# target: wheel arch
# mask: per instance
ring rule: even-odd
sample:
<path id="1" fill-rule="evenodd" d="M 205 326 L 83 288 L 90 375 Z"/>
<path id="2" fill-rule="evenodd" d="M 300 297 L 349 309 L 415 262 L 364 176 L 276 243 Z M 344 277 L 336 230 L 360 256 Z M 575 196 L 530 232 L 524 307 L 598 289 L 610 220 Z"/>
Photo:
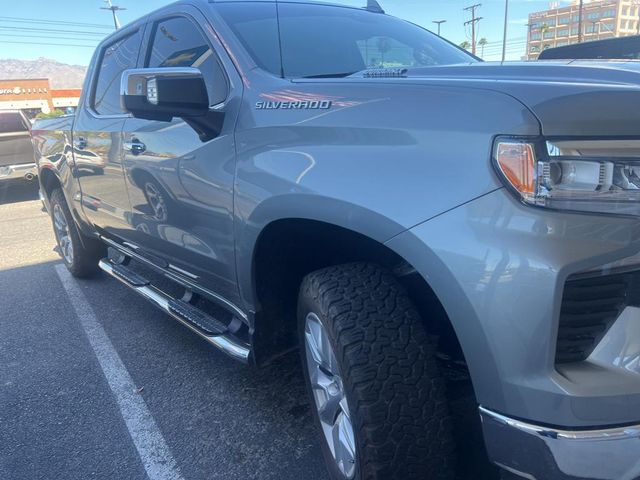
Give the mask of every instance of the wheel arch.
<path id="1" fill-rule="evenodd" d="M 49 202 L 52 192 L 57 188 L 63 189 L 62 183 L 56 174 L 52 169 L 42 168 L 39 173 L 40 183 L 44 194 L 48 202 Z"/>
<path id="2" fill-rule="evenodd" d="M 255 308 L 254 335 L 254 349 L 257 362 L 264 363 L 274 356 L 278 356 L 296 347 L 296 311 L 298 290 L 303 277 L 313 271 L 330 266 L 353 262 L 370 262 L 375 263 L 391 271 L 405 288 L 414 304 L 418 309 L 430 333 L 437 336 L 451 355 L 464 359 L 464 354 L 444 307 L 426 279 L 414 268 L 410 262 L 379 239 L 335 222 L 310 218 L 286 217 L 272 220 L 262 229 L 256 239 L 251 258 L 251 285 Z"/>

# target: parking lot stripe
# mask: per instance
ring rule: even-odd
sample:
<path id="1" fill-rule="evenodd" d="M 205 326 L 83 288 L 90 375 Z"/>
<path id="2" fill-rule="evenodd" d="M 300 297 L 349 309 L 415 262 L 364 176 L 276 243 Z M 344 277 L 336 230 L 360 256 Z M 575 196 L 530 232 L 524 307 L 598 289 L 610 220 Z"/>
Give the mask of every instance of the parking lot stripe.
<path id="1" fill-rule="evenodd" d="M 100 324 L 79 285 L 72 277 L 64 265 L 58 264 L 55 269 L 67 294 L 75 312 L 84 330 L 101 368 L 114 395 L 127 428 L 150 480 L 182 480 L 183 478 L 171 453 L 145 402 L 139 393 L 131 377 L 103 328 Z"/>

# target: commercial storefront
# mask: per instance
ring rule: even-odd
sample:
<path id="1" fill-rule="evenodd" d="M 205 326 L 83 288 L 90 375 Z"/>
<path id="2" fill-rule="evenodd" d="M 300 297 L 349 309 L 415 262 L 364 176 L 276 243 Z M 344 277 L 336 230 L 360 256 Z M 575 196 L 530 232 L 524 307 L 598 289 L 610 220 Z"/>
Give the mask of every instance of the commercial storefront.
<path id="1" fill-rule="evenodd" d="M 13 80 L 0 80 L 0 110 L 21 110 L 31 118 L 39 113 L 49 113 L 55 109 L 59 109 L 64 110 L 69 107 L 76 107 L 78 103 L 81 89 L 50 89 L 49 79 L 17 79 Z"/>

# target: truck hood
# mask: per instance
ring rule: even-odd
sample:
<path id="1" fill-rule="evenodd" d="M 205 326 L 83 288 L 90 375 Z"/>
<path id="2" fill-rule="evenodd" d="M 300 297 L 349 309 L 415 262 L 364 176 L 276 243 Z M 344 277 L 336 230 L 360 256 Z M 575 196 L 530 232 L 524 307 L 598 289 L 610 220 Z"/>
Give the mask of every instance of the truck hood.
<path id="1" fill-rule="evenodd" d="M 418 68 L 409 69 L 405 80 L 409 82 L 455 85 L 502 92 L 515 98 L 529 108 L 540 121 L 542 133 L 549 136 L 640 136 L 640 62 L 636 61 L 550 61 L 499 63 L 486 62 L 473 64 Z"/>

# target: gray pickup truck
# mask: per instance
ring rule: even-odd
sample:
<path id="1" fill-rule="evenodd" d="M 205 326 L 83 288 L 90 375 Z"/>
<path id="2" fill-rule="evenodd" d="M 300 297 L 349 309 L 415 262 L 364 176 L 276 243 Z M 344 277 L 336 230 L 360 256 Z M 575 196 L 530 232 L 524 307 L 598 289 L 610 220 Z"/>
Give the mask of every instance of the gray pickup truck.
<path id="1" fill-rule="evenodd" d="M 258 366 L 298 347 L 322 450 L 331 479 L 448 479 L 498 476 L 531 479 L 636 479 L 640 474 L 640 298 L 640 65 L 636 63 L 484 63 L 430 32 L 385 14 L 374 1 L 364 9 L 297 1 L 190 1 L 166 7 L 121 29 L 101 43 L 91 63 L 77 115 L 35 132 L 40 182 L 64 261 L 72 274 L 83 278 L 100 268 L 231 357 Z"/>
<path id="2" fill-rule="evenodd" d="M 0 184 L 7 180 L 23 179 L 30 181 L 34 179 L 37 172 L 34 155 L 34 151 L 31 139 L 30 127 L 30 123 L 21 111 L 14 110 L 0 111 Z"/>

